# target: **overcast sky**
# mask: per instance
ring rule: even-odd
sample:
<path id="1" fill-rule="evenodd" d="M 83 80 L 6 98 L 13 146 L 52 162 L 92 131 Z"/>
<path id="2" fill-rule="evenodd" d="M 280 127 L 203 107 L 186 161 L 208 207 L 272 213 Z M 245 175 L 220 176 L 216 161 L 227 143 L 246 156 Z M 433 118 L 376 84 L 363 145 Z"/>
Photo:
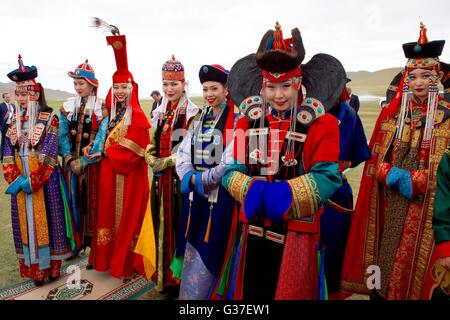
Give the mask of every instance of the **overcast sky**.
<path id="1" fill-rule="evenodd" d="M 315 54 L 321 52 L 333 55 L 342 62 L 347 71 L 373 71 L 385 68 L 404 66 L 405 60 L 401 46 L 405 42 L 417 41 L 419 21 L 423 21 L 427 26 L 429 40 L 445 39 L 450 41 L 450 2 L 446 0 L 425 1 L 421 0 L 398 1 L 394 0 L 369 1 L 351 0 L 295 0 L 291 1 L 273 0 L 224 0 L 220 1 L 206 0 L 193 1 L 169 0 L 140 1 L 136 0 L 84 0 L 68 1 L 46 0 L 0 0 L 0 25 L 2 32 L 2 45 L 0 51 L 0 82 L 9 82 L 6 74 L 17 67 L 17 55 L 21 52 L 25 64 L 38 66 L 39 80 L 45 88 L 59 89 L 73 92 L 72 80 L 67 76 L 67 71 L 72 70 L 87 58 L 95 70 L 100 83 L 100 93 L 103 97 L 111 85 L 111 77 L 115 69 L 113 50 L 106 45 L 105 33 L 90 27 L 90 17 L 97 16 L 119 28 L 127 37 L 129 68 L 140 87 L 140 97 L 148 97 L 153 88 L 161 91 L 161 65 L 174 54 L 184 65 L 191 93 L 201 94 L 201 86 L 198 79 L 200 65 L 218 63 L 229 69 L 236 60 L 250 53 L 255 52 L 264 33 L 279 20 L 286 38 L 295 26 L 301 31 L 306 51 L 305 63 Z M 441 58 L 444 62 L 450 60 L 449 42 Z"/>

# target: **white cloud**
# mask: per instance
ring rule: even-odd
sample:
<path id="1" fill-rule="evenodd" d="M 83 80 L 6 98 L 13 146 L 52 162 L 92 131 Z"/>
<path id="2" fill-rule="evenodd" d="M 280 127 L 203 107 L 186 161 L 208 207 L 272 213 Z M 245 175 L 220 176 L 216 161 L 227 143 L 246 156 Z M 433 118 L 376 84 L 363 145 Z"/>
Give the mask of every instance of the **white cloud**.
<path id="1" fill-rule="evenodd" d="M 80 0 L 71 2 L 46 0 L 3 0 L 0 15 L 0 26 L 3 31 L 3 44 L 0 57 L 0 82 L 8 82 L 6 74 L 17 66 L 17 53 L 21 53 L 26 64 L 35 64 L 39 70 L 39 79 L 45 87 L 73 92 L 72 82 L 66 73 L 88 58 L 95 70 L 100 83 L 100 92 L 103 96 L 108 90 L 115 67 L 112 49 L 106 46 L 105 34 L 90 27 L 90 17 L 97 16 L 119 27 L 122 33 L 127 35 L 129 67 L 140 86 L 141 96 L 148 97 L 150 92 L 161 87 L 161 65 L 174 54 L 185 65 L 187 78 L 191 85 L 191 93 L 201 93 L 201 87 L 198 81 L 198 70 L 202 64 L 220 63 L 229 69 L 237 59 L 257 50 L 260 39 L 267 29 L 272 28 L 276 20 L 280 21 L 286 36 L 291 28 L 297 27 L 301 30 L 306 49 L 306 63 L 315 53 L 324 52 L 336 56 L 349 71 L 372 70 L 403 65 L 405 61 L 401 47 L 401 43 L 418 40 L 418 21 L 424 21 L 428 27 L 429 39 L 445 39 L 450 33 L 450 24 L 447 16 L 450 11 L 450 3 L 446 0 L 436 0 L 432 4 L 419 0 L 395 1 L 388 0 L 374 1 L 343 0 L 339 1 L 284 1 L 280 0 L 172 1 L 158 0 L 154 1 Z M 449 49 L 445 48 L 442 59 L 449 61 Z"/>

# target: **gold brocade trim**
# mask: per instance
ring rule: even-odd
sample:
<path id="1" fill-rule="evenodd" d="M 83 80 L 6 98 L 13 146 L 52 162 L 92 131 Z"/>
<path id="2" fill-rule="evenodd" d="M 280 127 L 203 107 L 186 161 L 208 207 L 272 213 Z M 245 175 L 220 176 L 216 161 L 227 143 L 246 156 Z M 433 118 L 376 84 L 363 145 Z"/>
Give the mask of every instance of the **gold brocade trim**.
<path id="1" fill-rule="evenodd" d="M 404 125 L 401 137 L 401 141 L 409 144 L 410 141 L 411 129 L 410 125 Z"/>
<path id="2" fill-rule="evenodd" d="M 248 187 L 252 180 L 252 178 L 240 172 L 234 171 L 236 172 L 231 173 L 231 175 L 228 181 L 228 188 L 227 188 L 230 194 L 238 201 L 243 204 L 245 196 L 247 192 Z"/>
<path id="3" fill-rule="evenodd" d="M 419 144 L 421 140 L 422 142 L 422 130 L 414 130 L 413 135 L 412 133 L 412 138 L 410 146 L 412 148 L 418 149 L 420 147 Z"/>
<path id="4" fill-rule="evenodd" d="M 434 122 L 435 126 L 436 124 L 440 124 L 444 119 L 445 114 L 444 110 L 436 110 L 436 113 Z"/>
<path id="5" fill-rule="evenodd" d="M 152 169 L 157 159 L 156 154 L 156 142 L 155 138 L 156 134 L 156 130 L 153 127 L 149 129 L 150 138 L 150 142 L 147 146 L 144 153 L 145 155 L 145 160 Z"/>
<path id="6" fill-rule="evenodd" d="M 287 181 L 291 187 L 293 196 L 293 208 L 290 213 L 291 218 L 297 220 L 306 217 L 310 216 L 316 212 L 319 208 L 320 202 L 320 194 L 315 181 L 311 174 L 306 174 Z"/>
<path id="7" fill-rule="evenodd" d="M 36 235 L 38 246 L 44 246 L 49 244 L 49 239 L 48 224 L 46 210 L 44 194 L 43 187 L 33 192 L 33 211 L 35 227 Z M 36 155 L 31 155 L 28 157 L 28 161 L 30 172 L 36 172 L 39 167 L 39 163 L 38 159 Z"/>
<path id="8" fill-rule="evenodd" d="M 14 158 L 14 156 L 5 156 L 4 155 L 2 163 L 4 165 L 2 166 L 14 164 L 15 163 Z"/>
<path id="9" fill-rule="evenodd" d="M 131 140 L 123 137 L 119 139 L 119 144 L 124 147 L 130 150 L 136 154 L 141 157 L 144 157 L 145 155 L 145 150 L 138 145 L 138 144 Z"/>
<path id="10" fill-rule="evenodd" d="M 111 131 L 108 135 L 105 141 L 105 145 L 104 148 L 105 150 L 112 145 L 117 144 L 121 136 L 121 128 L 123 124 L 123 120 L 122 118 Z"/>
<path id="11" fill-rule="evenodd" d="M 429 180 L 427 190 L 427 194 L 424 207 L 426 210 L 422 215 L 425 222 L 422 237 L 418 243 L 419 253 L 418 251 L 416 266 L 414 276 L 409 294 L 409 299 L 418 299 L 422 298 L 422 293 L 424 282 L 429 274 L 430 262 L 432 253 L 434 250 L 434 236 L 432 226 L 432 220 L 434 212 L 434 207 L 436 187 L 437 182 L 436 181 L 437 170 L 442 156 L 447 148 L 450 138 L 450 119 L 448 119 L 437 128 L 433 130 L 433 136 L 432 145 L 430 150 L 429 163 Z"/>
<path id="12" fill-rule="evenodd" d="M 357 282 L 353 282 L 347 281 L 341 278 L 340 283 L 340 289 L 345 292 L 353 293 L 370 295 L 372 290 L 368 289 L 368 287 L 366 281 L 362 282 L 363 283 Z"/>
<path id="13" fill-rule="evenodd" d="M 160 292 L 164 290 L 164 233 L 164 208 L 163 203 L 164 187 L 165 186 L 161 185 L 161 193 L 159 205 L 159 222 L 157 250 L 158 250 L 157 260 L 157 279 L 156 290 Z"/>
<path id="14" fill-rule="evenodd" d="M 378 265 L 378 251 L 380 238 L 379 231 L 379 214 L 378 181 L 376 174 L 377 170 L 375 170 L 373 180 L 372 178 L 373 184 L 371 189 L 368 219 L 364 244 L 363 263 L 360 267 L 363 272 L 363 284 L 366 285 L 366 282 L 369 275 L 364 272 L 371 265 Z M 380 134 L 384 134 L 381 143 L 378 144 L 377 152 L 373 152 L 377 159 L 376 168 L 380 168 L 380 163 L 384 161 L 386 154 L 393 140 L 396 130 L 396 119 L 389 119 L 389 120 L 381 123 Z"/>
<path id="15" fill-rule="evenodd" d="M 116 175 L 116 187 L 115 208 L 115 229 L 116 233 L 118 232 L 122 215 L 123 209 L 123 201 L 124 195 L 123 197 L 124 191 L 124 176 L 122 175 Z"/>
<path id="16" fill-rule="evenodd" d="M 114 237 L 114 233 L 112 229 L 108 228 L 99 228 L 97 234 L 97 245 L 103 246 L 107 246 L 113 239 Z"/>
<path id="17" fill-rule="evenodd" d="M 57 161 L 56 159 L 49 156 L 45 154 L 40 154 L 39 157 L 39 162 L 45 164 L 47 164 L 52 167 L 55 167 L 57 163 Z"/>

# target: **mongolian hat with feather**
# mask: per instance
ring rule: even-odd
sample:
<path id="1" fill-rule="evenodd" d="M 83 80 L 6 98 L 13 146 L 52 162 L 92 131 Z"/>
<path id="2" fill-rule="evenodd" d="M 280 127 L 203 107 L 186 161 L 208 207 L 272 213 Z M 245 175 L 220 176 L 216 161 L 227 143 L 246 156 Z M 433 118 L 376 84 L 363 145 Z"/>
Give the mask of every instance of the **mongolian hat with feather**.
<path id="1" fill-rule="evenodd" d="M 126 83 L 130 81 L 134 81 L 133 76 L 128 69 L 127 49 L 126 44 L 126 39 L 125 35 L 120 35 L 119 29 L 115 26 L 107 23 L 99 18 L 93 18 L 92 21 L 93 27 L 102 28 L 112 33 L 112 35 L 106 37 L 107 43 L 109 45 L 113 48 L 114 52 L 117 70 L 113 76 L 113 83 Z"/>

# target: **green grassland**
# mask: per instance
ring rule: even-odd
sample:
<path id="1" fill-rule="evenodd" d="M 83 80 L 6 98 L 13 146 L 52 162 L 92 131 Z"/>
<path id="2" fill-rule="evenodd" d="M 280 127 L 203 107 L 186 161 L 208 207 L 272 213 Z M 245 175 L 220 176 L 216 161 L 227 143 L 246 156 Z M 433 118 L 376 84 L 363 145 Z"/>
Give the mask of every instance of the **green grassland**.
<path id="1" fill-rule="evenodd" d="M 10 209 L 10 197 L 4 194 L 6 187 L 6 182 L 4 181 L 1 169 L 0 170 L 0 255 L 0 288 L 20 281 L 12 236 Z M 362 101 L 359 113 L 363 124 L 365 128 L 365 132 L 368 140 L 369 140 L 377 117 L 379 113 L 379 107 L 377 101 L 369 102 Z M 359 189 L 360 178 L 362 173 L 363 165 L 361 165 L 357 168 L 349 173 L 347 177 L 354 191 L 354 197 L 356 200 Z M 152 100 L 142 100 L 141 105 L 147 116 L 149 116 Z M 50 106 L 57 110 L 61 104 L 61 101 L 49 101 Z M 201 97 L 195 97 L 192 101 L 201 107 L 203 100 Z"/>

